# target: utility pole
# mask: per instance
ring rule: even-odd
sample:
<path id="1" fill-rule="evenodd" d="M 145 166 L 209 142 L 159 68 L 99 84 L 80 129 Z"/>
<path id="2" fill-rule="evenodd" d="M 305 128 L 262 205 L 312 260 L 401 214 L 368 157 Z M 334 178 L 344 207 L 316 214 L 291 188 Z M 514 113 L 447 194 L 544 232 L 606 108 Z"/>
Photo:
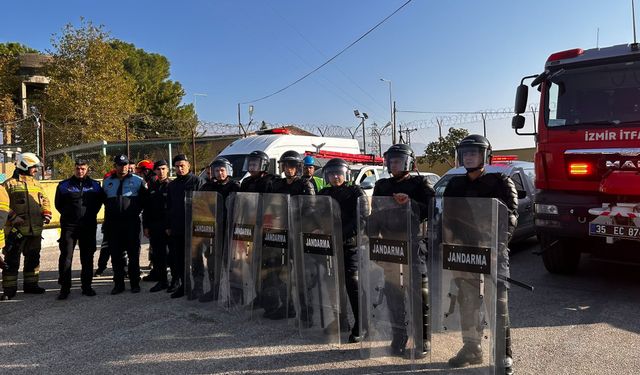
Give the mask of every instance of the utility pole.
<path id="1" fill-rule="evenodd" d="M 483 135 L 486 139 L 486 117 L 485 113 L 481 113 L 481 115 L 483 123 Z"/>
<path id="2" fill-rule="evenodd" d="M 126 151 L 127 157 L 129 160 L 130 156 L 130 148 L 129 129 L 129 125 L 127 121 L 125 121 L 125 131 L 126 147 Z"/>
<path id="3" fill-rule="evenodd" d="M 40 138 L 41 142 L 41 153 L 42 173 L 42 177 L 43 181 L 45 179 L 46 171 L 46 162 L 45 141 L 45 135 L 44 122 L 44 118 L 42 115 L 38 115 L 40 116 L 40 128 L 41 134 Z"/>
<path id="4" fill-rule="evenodd" d="M 239 133 L 237 134 L 242 134 L 241 114 L 240 111 L 240 103 L 238 103 L 237 106 L 238 125 L 238 129 Z"/>
<path id="5" fill-rule="evenodd" d="M 393 134 L 392 141 L 395 145 L 396 139 L 396 115 L 397 111 L 396 107 L 396 103 L 394 100 L 393 105 L 393 124 L 392 128 Z"/>
<path id="6" fill-rule="evenodd" d="M 357 108 L 354 112 L 355 117 L 360 118 L 361 120 L 360 126 L 362 126 L 363 144 L 363 153 L 366 154 L 366 139 L 365 120 L 368 119 L 368 114 L 363 112 L 361 115 Z"/>

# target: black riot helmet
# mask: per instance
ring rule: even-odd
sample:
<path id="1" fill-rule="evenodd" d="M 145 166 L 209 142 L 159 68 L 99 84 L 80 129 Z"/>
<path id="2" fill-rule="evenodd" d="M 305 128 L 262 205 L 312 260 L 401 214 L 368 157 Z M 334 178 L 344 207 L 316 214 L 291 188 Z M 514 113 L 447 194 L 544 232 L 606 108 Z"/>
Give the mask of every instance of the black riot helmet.
<path id="1" fill-rule="evenodd" d="M 323 172 L 323 177 L 327 184 L 331 184 L 330 177 L 343 175 L 345 183 L 349 182 L 351 178 L 351 173 L 350 168 L 347 162 L 340 158 L 333 158 L 328 161 L 324 166 L 322 170 Z"/>
<path id="2" fill-rule="evenodd" d="M 486 164 L 490 164 L 491 154 L 492 151 L 490 143 L 487 138 L 481 135 L 473 134 L 462 139 L 456 148 L 456 162 L 457 166 L 466 168 L 465 169 L 469 172 L 477 171 L 483 168 Z M 466 156 L 466 163 L 465 160 L 465 154 Z"/>
<path id="3" fill-rule="evenodd" d="M 243 171 L 254 172 L 266 172 L 268 168 L 269 162 L 269 157 L 265 152 L 257 150 L 250 153 L 245 159 L 243 167 Z"/>
<path id="4" fill-rule="evenodd" d="M 233 168 L 231 163 L 227 159 L 222 157 L 219 157 L 210 163 L 209 168 L 211 168 L 211 173 L 213 176 L 213 170 L 216 168 L 225 168 L 228 176 L 232 176 L 233 174 Z"/>
<path id="5" fill-rule="evenodd" d="M 407 144 L 394 144 L 383 154 L 385 165 L 389 173 L 395 177 L 399 177 L 413 170 L 415 166 L 415 156 L 413 151 Z"/>
<path id="6" fill-rule="evenodd" d="M 278 161 L 279 167 L 281 173 L 285 173 L 285 167 L 295 167 L 297 176 L 302 176 L 302 165 L 303 161 L 301 156 L 297 151 L 290 150 L 283 153 Z M 292 176 L 285 176 L 288 177 L 294 177 Z"/>

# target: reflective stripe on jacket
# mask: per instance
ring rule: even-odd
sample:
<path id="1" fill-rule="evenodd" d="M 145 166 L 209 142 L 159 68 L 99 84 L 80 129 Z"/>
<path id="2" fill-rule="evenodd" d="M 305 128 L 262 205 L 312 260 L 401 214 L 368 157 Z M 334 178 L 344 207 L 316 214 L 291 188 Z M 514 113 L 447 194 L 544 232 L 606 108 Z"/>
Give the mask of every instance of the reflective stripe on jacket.
<path id="1" fill-rule="evenodd" d="M 51 208 L 49 200 L 46 196 L 38 180 L 31 176 L 18 174 L 17 176 L 9 179 L 3 184 L 10 198 L 10 217 L 18 216 L 24 219 L 24 223 L 15 227 L 25 235 L 32 235 L 37 236 L 41 235 L 44 224 L 44 215 L 51 217 Z"/>

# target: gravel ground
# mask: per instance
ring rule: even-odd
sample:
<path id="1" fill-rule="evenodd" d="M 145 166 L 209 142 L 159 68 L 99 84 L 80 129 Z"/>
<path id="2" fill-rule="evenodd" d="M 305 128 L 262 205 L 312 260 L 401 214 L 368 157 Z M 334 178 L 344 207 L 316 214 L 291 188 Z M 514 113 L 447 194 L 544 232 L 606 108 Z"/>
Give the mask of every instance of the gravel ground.
<path id="1" fill-rule="evenodd" d="M 283 321 L 258 320 L 249 322 L 212 304 L 183 299 L 171 300 L 166 292 L 148 293 L 153 283 L 142 283 L 142 294 L 132 294 L 128 291 L 115 297 L 108 294 L 112 287 L 109 273 L 95 280 L 94 285 L 98 295 L 94 297 L 81 296 L 79 288 L 79 261 L 77 251 L 74 261 L 74 290 L 67 301 L 57 301 L 57 248 L 47 248 L 42 251 L 41 280 L 48 293 L 38 296 L 18 294 L 16 299 L 0 303 L 0 373 L 118 373 L 261 374 L 282 373 L 347 374 L 448 373 L 445 363 L 428 364 L 426 359 L 414 366 L 406 359 L 388 363 L 361 359 L 358 344 L 344 344 L 339 347 L 312 344 L 299 336 L 295 328 Z M 602 267 L 599 262 L 587 261 L 575 277 L 560 277 L 546 273 L 539 258 L 529 253 L 538 245 L 532 242 L 521 245 L 512 258 L 513 277 L 536 285 L 533 293 L 516 288 L 511 292 L 511 306 L 516 370 L 518 374 L 640 374 L 640 356 L 636 355 L 640 342 L 640 284 L 637 267 Z M 141 263 L 146 264 L 146 253 Z"/>

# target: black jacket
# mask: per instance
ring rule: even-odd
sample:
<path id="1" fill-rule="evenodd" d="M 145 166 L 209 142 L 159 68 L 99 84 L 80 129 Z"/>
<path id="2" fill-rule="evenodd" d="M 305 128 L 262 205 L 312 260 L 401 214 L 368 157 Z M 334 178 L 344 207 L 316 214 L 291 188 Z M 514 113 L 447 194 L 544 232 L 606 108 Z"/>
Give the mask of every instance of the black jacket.
<path id="1" fill-rule="evenodd" d="M 241 184 L 240 191 L 244 192 L 271 193 L 273 189 L 273 183 L 278 177 L 271 174 L 266 173 L 258 177 L 249 176 L 244 179 Z"/>
<path id="2" fill-rule="evenodd" d="M 88 177 L 81 179 L 74 176 L 60 182 L 57 187 L 55 197 L 55 206 L 60 214 L 60 220 L 61 226 L 95 226 L 97 222 L 96 217 L 105 199 L 104 193 L 98 181 L 92 179 Z"/>
<path id="3" fill-rule="evenodd" d="M 220 193 L 223 199 L 227 200 L 226 199 L 232 192 L 236 192 L 240 191 L 240 184 L 238 181 L 227 178 L 224 182 L 219 182 L 215 180 L 211 180 L 205 183 L 200 190 L 203 191 L 212 191 Z"/>
<path id="4" fill-rule="evenodd" d="M 428 210 L 431 206 L 435 191 L 425 176 L 418 176 L 408 175 L 402 179 L 390 178 L 381 179 L 376 182 L 374 189 L 373 196 L 392 196 L 397 193 L 403 193 L 408 195 L 418 205 L 420 221 L 425 221 L 428 217 Z"/>
<path id="5" fill-rule="evenodd" d="M 171 235 L 180 235 L 185 233 L 185 193 L 193 191 L 199 191 L 205 182 L 202 178 L 196 176 L 192 173 L 188 173 L 187 175 L 177 177 L 169 183 L 168 188 L 167 202 L 168 216 L 168 227 L 171 231 Z"/>
<path id="6" fill-rule="evenodd" d="M 346 183 L 338 187 L 329 186 L 321 190 L 318 195 L 325 195 L 330 196 L 337 201 L 340 207 L 342 226 L 342 234 L 343 242 L 351 244 L 355 244 L 354 238 L 357 234 L 358 214 L 358 198 L 365 195 L 363 189 L 358 186 L 348 186 Z"/>
<path id="7" fill-rule="evenodd" d="M 143 228 L 150 228 L 152 227 L 160 229 L 167 229 L 168 215 L 168 210 L 167 206 L 169 179 L 162 181 L 153 178 L 148 184 L 148 198 L 143 213 Z"/>
<path id="8" fill-rule="evenodd" d="M 484 173 L 476 179 L 472 181 L 467 175 L 457 176 L 453 177 L 446 187 L 444 193 L 443 197 L 473 197 L 496 198 L 503 202 L 506 206 L 509 212 L 509 238 L 511 237 L 517 225 L 518 215 L 518 198 L 517 191 L 513 182 L 510 178 L 499 173 Z"/>
<path id="9" fill-rule="evenodd" d="M 315 190 L 312 183 L 308 180 L 297 177 L 289 184 L 286 178 L 278 178 L 273 181 L 272 192 L 282 194 L 288 194 L 292 196 L 301 195 L 315 195 Z"/>

